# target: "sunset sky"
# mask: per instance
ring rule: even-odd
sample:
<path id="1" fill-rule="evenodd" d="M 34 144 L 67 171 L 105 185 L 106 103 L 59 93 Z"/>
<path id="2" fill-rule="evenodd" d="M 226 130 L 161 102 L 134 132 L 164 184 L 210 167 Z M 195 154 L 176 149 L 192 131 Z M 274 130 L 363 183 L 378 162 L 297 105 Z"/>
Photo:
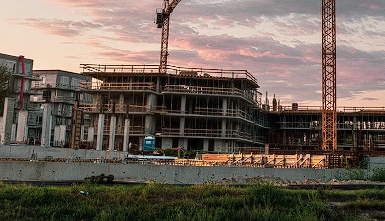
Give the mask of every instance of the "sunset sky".
<path id="1" fill-rule="evenodd" d="M 268 90 L 270 102 L 274 93 L 284 106 L 296 101 L 300 105 L 321 105 L 321 0 L 182 0 L 171 16 L 168 64 L 187 67 L 230 69 L 246 69 L 257 78 L 263 94 Z M 11 0 L 0 0 L 0 53 L 18 56 L 23 55 L 34 60 L 34 69 L 60 69 L 80 73 L 79 64 L 85 63 L 104 64 L 159 64 L 161 29 L 157 29 L 154 22 L 156 8 L 162 8 L 163 0 Z M 337 106 L 356 106 L 385 107 L 385 0 L 336 0 L 337 4 Z"/>

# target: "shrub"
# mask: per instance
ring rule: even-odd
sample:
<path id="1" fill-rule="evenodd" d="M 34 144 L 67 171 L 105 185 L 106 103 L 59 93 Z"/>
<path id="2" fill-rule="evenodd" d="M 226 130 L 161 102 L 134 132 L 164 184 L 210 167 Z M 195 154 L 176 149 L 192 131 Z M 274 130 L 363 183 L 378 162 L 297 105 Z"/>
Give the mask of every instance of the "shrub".
<path id="1" fill-rule="evenodd" d="M 372 181 L 374 181 L 385 182 L 385 168 L 377 168 L 373 170 L 373 174 L 371 178 L 369 179 Z"/>

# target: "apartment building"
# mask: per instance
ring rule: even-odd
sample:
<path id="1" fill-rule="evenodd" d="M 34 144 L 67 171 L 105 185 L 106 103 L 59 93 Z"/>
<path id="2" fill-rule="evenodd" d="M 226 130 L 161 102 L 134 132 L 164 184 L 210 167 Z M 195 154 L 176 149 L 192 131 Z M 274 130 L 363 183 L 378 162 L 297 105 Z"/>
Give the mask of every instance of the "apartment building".
<path id="1" fill-rule="evenodd" d="M 69 143 L 71 138 L 72 110 L 77 94 L 77 90 L 79 86 L 79 82 L 90 82 L 92 77 L 81 75 L 76 73 L 60 70 L 33 70 L 33 76 L 41 80 L 32 84 L 32 91 L 37 94 L 30 97 L 30 113 L 28 116 L 29 140 L 30 144 L 40 144 L 44 146 L 69 147 Z M 84 103 L 91 103 L 91 95 L 83 94 L 77 98 Z M 43 135 L 46 138 L 45 143 L 40 140 Z"/>
<path id="2" fill-rule="evenodd" d="M 90 123 L 82 128 L 82 139 L 89 145 L 98 150 L 119 150 L 128 151 L 129 146 L 134 150 L 142 150 L 147 137 L 152 137 L 155 141 L 154 148 L 165 149 L 179 147 L 185 150 L 195 150 L 229 152 L 241 147 L 264 146 L 270 124 L 266 111 L 261 110 L 259 87 L 257 81 L 251 74 L 244 70 L 230 70 L 186 68 L 168 66 L 166 74 L 160 74 L 157 65 L 122 65 L 118 66 L 110 65 L 94 65 L 84 64 L 82 74 L 93 78 L 93 82 L 80 82 L 79 87 L 81 93 L 88 93 L 92 95 L 93 104 L 80 103 L 80 107 L 90 118 Z"/>
<path id="3" fill-rule="evenodd" d="M 12 142 L 16 142 L 23 143 L 27 141 L 28 131 L 27 122 L 29 102 L 29 97 L 35 93 L 31 91 L 31 86 L 32 82 L 40 80 L 32 76 L 33 64 L 33 60 L 31 59 L 24 58 L 24 56 L 14 56 L 0 53 L 0 65 L 6 66 L 9 70 L 11 74 L 8 84 L 9 95 L 0 102 L 1 115 L 0 144 L 8 144 Z"/>

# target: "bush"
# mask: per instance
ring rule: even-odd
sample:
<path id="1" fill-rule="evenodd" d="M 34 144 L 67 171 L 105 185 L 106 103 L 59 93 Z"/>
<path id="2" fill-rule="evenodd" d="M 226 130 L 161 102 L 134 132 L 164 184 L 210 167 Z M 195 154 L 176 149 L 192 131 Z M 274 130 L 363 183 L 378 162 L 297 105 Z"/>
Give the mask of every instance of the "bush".
<path id="1" fill-rule="evenodd" d="M 371 178 L 369 179 L 372 181 L 374 181 L 385 182 L 385 168 L 377 168 L 373 170 L 373 174 Z"/>
<path id="2" fill-rule="evenodd" d="M 196 156 L 198 152 L 196 151 L 190 151 L 188 155 L 188 159 L 195 159 Z"/>
<path id="3" fill-rule="evenodd" d="M 178 155 L 178 153 L 177 152 L 172 150 L 173 149 L 166 149 L 165 151 L 164 149 L 164 154 L 167 156 L 172 156 L 177 157 Z"/>

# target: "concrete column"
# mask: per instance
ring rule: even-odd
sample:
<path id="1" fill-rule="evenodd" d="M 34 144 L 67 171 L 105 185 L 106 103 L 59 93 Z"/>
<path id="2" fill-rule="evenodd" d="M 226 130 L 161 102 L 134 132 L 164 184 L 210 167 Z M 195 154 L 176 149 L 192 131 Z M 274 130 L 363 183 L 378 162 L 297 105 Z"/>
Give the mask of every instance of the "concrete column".
<path id="1" fill-rule="evenodd" d="M 146 115 L 145 120 L 145 135 L 155 135 L 156 127 L 156 117 L 150 113 Z M 147 112 L 150 112 L 156 105 L 156 95 L 152 94 L 149 94 L 147 97 L 147 102 L 146 104 L 147 108 Z"/>
<path id="2" fill-rule="evenodd" d="M 204 139 L 203 142 L 203 151 L 208 151 L 209 143 L 209 139 Z"/>
<path id="3" fill-rule="evenodd" d="M 156 85 L 156 89 L 157 93 L 158 93 L 162 92 L 160 90 L 160 77 L 157 77 Z"/>
<path id="4" fill-rule="evenodd" d="M 45 104 L 43 104 L 44 109 L 43 113 L 42 126 L 42 131 L 41 146 L 45 147 L 49 147 L 50 145 L 51 138 L 52 120 L 52 108 L 51 104 L 47 103 Z"/>
<path id="5" fill-rule="evenodd" d="M 191 98 L 189 101 L 189 108 L 188 112 L 189 114 L 193 114 L 193 101 Z"/>
<path id="6" fill-rule="evenodd" d="M 14 107 L 15 100 L 14 98 L 10 98 L 6 97 L 4 103 L 3 115 L 3 119 L 1 131 L 0 137 L 1 135 L 1 144 L 5 145 L 9 145 L 9 144 L 11 140 L 12 125 L 13 121 Z"/>
<path id="7" fill-rule="evenodd" d="M 221 132 L 222 137 L 226 137 L 227 128 L 226 125 L 226 119 L 222 119 L 222 123 Z"/>
<path id="8" fill-rule="evenodd" d="M 17 124 L 12 124 L 11 135 L 11 141 L 16 141 L 16 132 Z"/>
<path id="9" fill-rule="evenodd" d="M 120 114 L 119 116 L 118 114 L 117 121 L 117 132 L 118 134 L 122 134 L 124 131 L 124 123 L 123 125 L 124 121 L 124 118 L 122 114 Z"/>
<path id="10" fill-rule="evenodd" d="M 139 137 L 139 145 L 138 143 L 139 147 L 139 150 L 143 150 L 144 138 L 145 137 Z"/>
<path id="11" fill-rule="evenodd" d="M 119 109 L 117 109 L 117 111 L 125 113 L 123 112 L 125 112 L 124 109 L 124 95 L 122 92 L 119 97 Z"/>
<path id="12" fill-rule="evenodd" d="M 20 110 L 18 116 L 17 134 L 16 141 L 21 142 L 25 142 L 27 141 L 28 133 L 28 111 L 26 110 Z"/>
<path id="13" fill-rule="evenodd" d="M 179 138 L 178 142 L 179 146 L 180 147 L 184 149 L 185 150 L 189 149 L 188 148 L 188 139 L 186 138 Z"/>
<path id="14" fill-rule="evenodd" d="M 222 115 L 225 115 L 223 116 L 227 115 L 227 109 L 228 99 L 227 98 L 223 98 L 222 103 Z"/>
<path id="15" fill-rule="evenodd" d="M 352 135 L 353 143 L 352 141 L 353 147 L 357 148 L 358 133 L 357 126 L 357 118 L 355 115 L 353 118 L 352 133 L 353 133 Z"/>
<path id="16" fill-rule="evenodd" d="M 60 129 L 59 140 L 60 145 L 64 145 L 64 144 L 66 140 L 66 125 L 60 125 Z"/>
<path id="17" fill-rule="evenodd" d="M 161 149 L 163 150 L 172 148 L 172 139 L 170 138 L 163 137 L 162 140 Z"/>
<path id="18" fill-rule="evenodd" d="M 99 94 L 97 93 L 94 98 L 95 101 L 97 106 L 97 111 L 100 112 L 103 107 L 102 108 L 103 103 L 102 102 L 102 98 L 101 94 Z"/>
<path id="19" fill-rule="evenodd" d="M 55 126 L 54 129 L 54 146 L 59 145 L 60 130 L 60 126 Z"/>
<path id="20" fill-rule="evenodd" d="M 223 98 L 222 101 L 222 115 L 225 116 L 227 115 L 227 106 L 228 100 L 227 98 Z M 226 137 L 227 127 L 226 123 L 226 119 L 222 119 L 222 125 L 221 129 L 222 129 L 221 133 L 222 137 Z"/>
<path id="21" fill-rule="evenodd" d="M 123 144 L 123 150 L 124 152 L 128 152 L 129 138 L 130 121 L 129 119 L 125 119 L 124 131 Z"/>
<path id="22" fill-rule="evenodd" d="M 146 105 L 147 111 L 150 111 L 154 109 L 157 103 L 157 98 L 155 94 L 148 94 L 147 97 Z"/>
<path id="23" fill-rule="evenodd" d="M 185 125 L 185 117 L 180 117 L 180 131 L 179 133 L 182 137 L 184 135 Z"/>
<path id="24" fill-rule="evenodd" d="M 87 141 L 89 142 L 93 142 L 94 140 L 94 127 L 89 127 L 88 130 L 88 136 Z"/>
<path id="25" fill-rule="evenodd" d="M 223 152 L 224 145 L 223 144 L 223 140 L 216 139 L 214 142 L 214 151 L 221 152 Z"/>
<path id="26" fill-rule="evenodd" d="M 182 95 L 181 100 L 181 114 L 185 114 L 186 106 L 186 95 Z"/>
<path id="27" fill-rule="evenodd" d="M 286 129 L 284 129 L 283 132 L 283 145 L 286 145 L 287 144 L 286 139 Z M 283 123 L 286 124 L 286 116 L 283 116 Z"/>
<path id="28" fill-rule="evenodd" d="M 84 141 L 84 134 L 85 126 L 83 125 L 81 125 L 81 129 L 80 140 L 81 142 Z"/>
<path id="29" fill-rule="evenodd" d="M 96 150 L 102 150 L 103 136 L 104 123 L 105 115 L 103 114 L 99 114 L 98 125 L 97 135 L 97 139 Z"/>
<path id="30" fill-rule="evenodd" d="M 110 121 L 110 128 L 109 145 L 109 149 L 110 151 L 114 151 L 115 140 L 116 124 L 116 116 L 111 116 Z"/>

